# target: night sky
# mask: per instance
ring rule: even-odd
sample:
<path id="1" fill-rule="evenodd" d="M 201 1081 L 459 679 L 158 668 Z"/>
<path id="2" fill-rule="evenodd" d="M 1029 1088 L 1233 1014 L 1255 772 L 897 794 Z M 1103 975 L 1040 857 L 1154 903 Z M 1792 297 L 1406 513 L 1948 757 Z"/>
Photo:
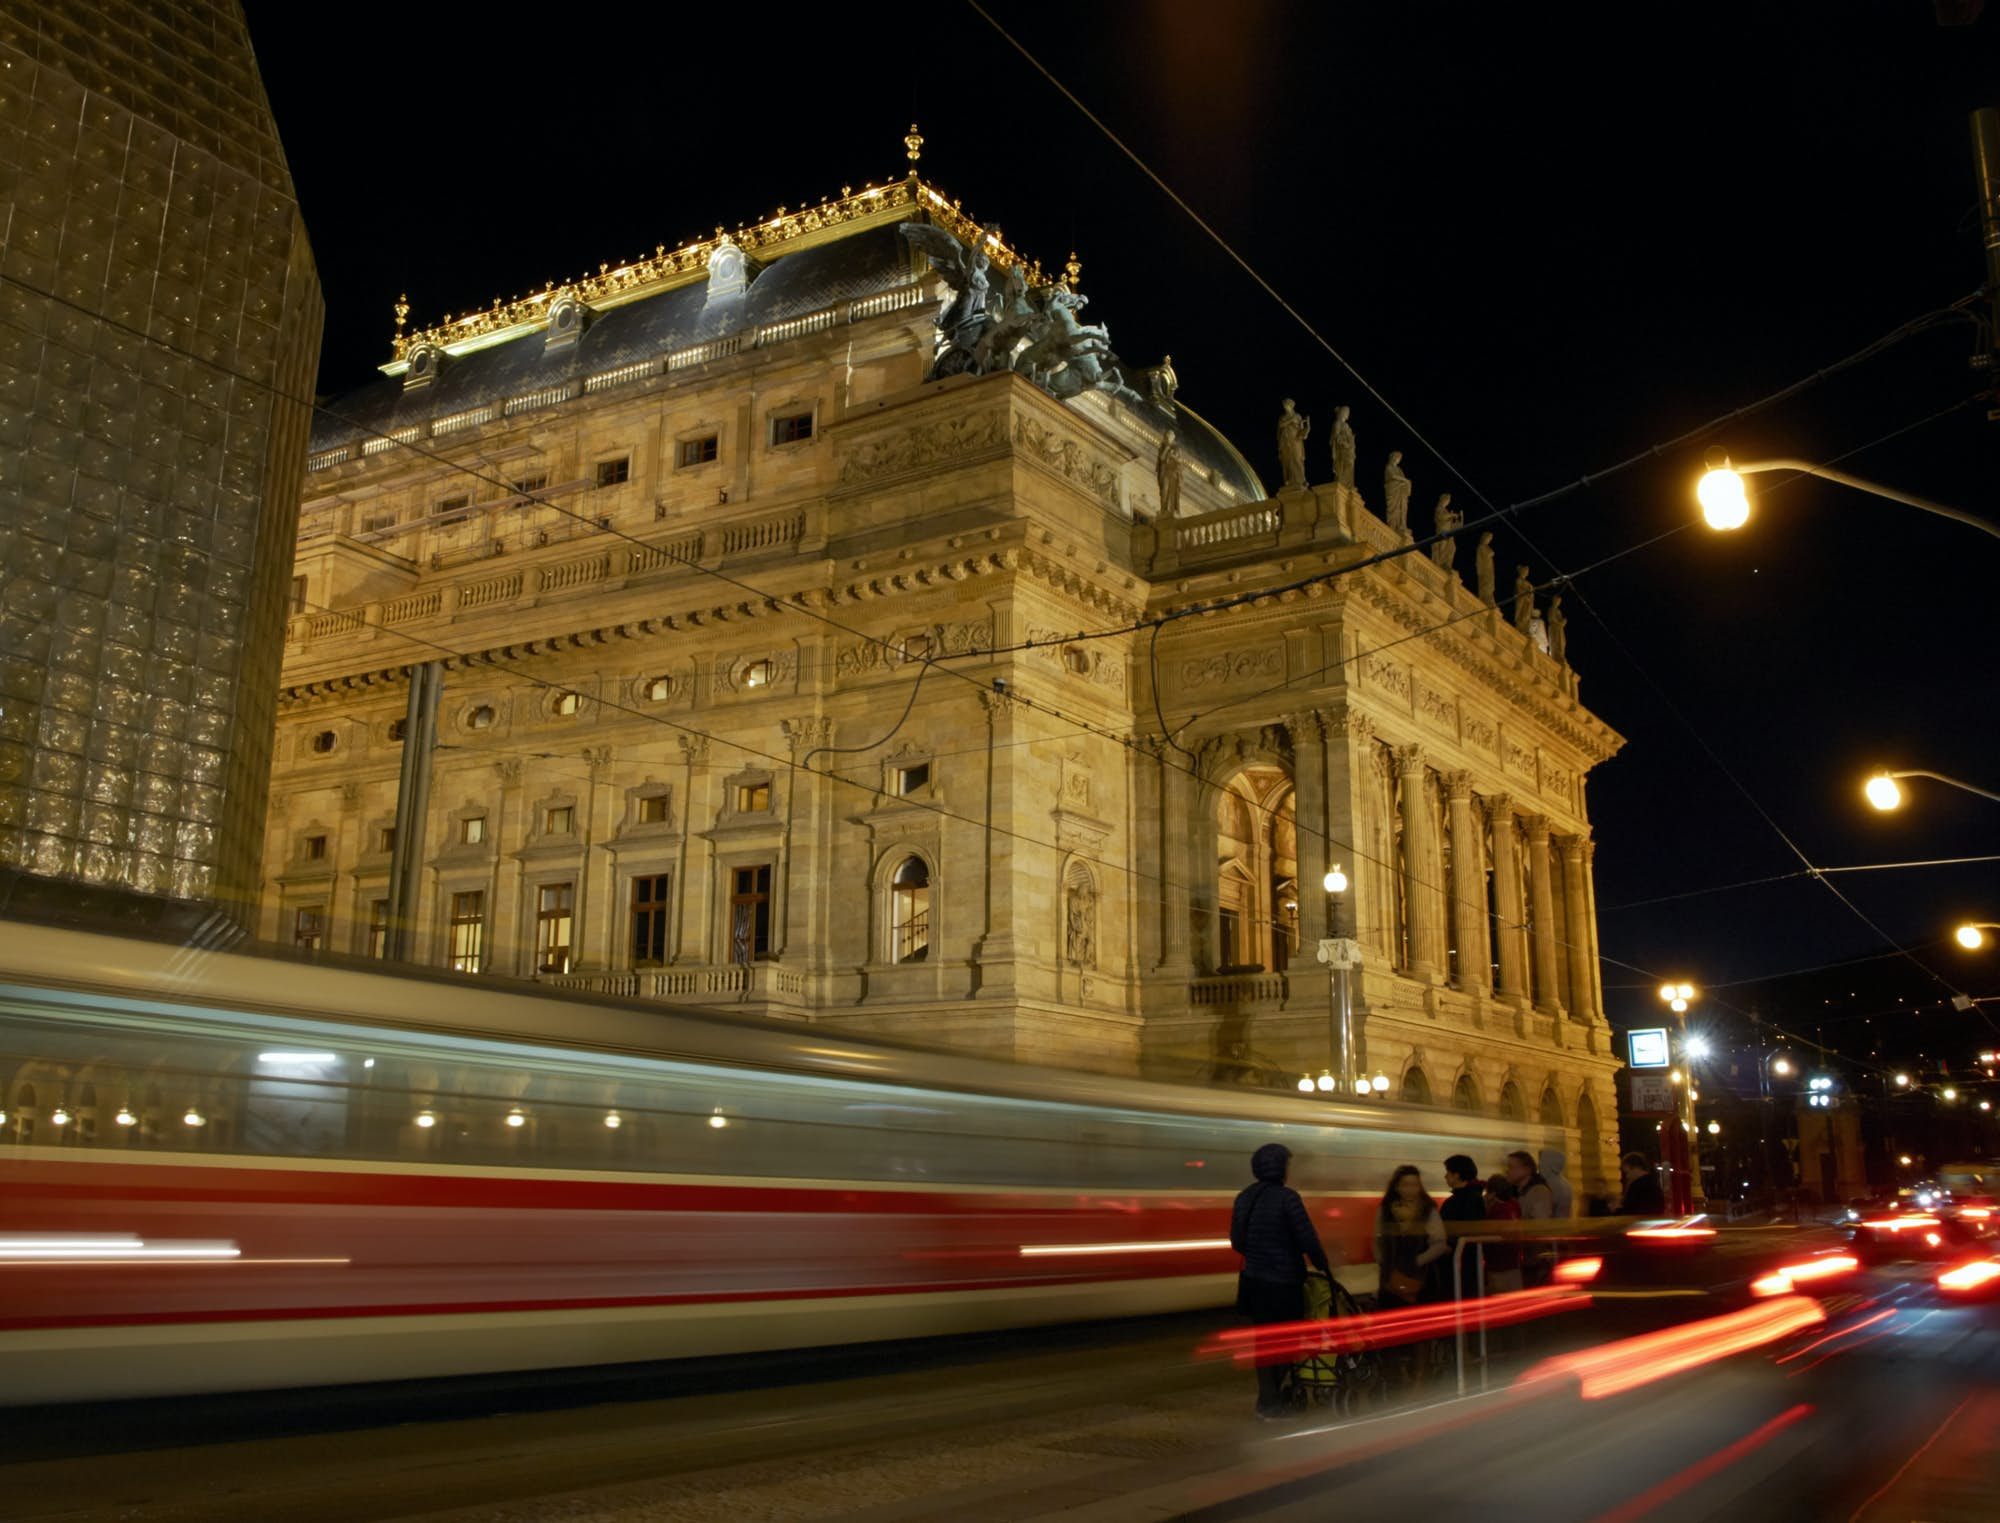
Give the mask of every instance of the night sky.
<path id="1" fill-rule="evenodd" d="M 1440 489 L 1473 519 L 1598 471 L 1798 380 L 1981 285 L 1967 112 L 2000 99 L 2000 13 L 1947 30 L 1924 3 L 1564 5 L 1194 3 L 990 6 L 994 15 L 1259 271 L 1406 420 L 1398 420 L 968 6 L 664 8 L 502 30 L 487 7 L 353 1 L 335 10 L 252 2 L 250 23 L 318 258 L 329 310 L 320 390 L 338 395 L 388 358 L 394 298 L 407 289 L 418 324 L 903 171 L 902 133 L 920 122 L 926 175 L 1050 269 L 1076 248 L 1090 308 L 1134 367 L 1172 352 L 1186 402 L 1221 426 L 1274 484 L 1273 418 L 1288 394 L 1317 420 L 1308 458 L 1321 479 L 1332 406 L 1353 405 L 1364 491 L 1378 498 L 1382 454 L 1403 447 L 1420 527 Z M 1500 566 L 1580 574 L 1565 603 L 1584 699 L 1630 743 L 1591 779 L 1602 940 L 1614 1020 L 1653 1016 L 1659 974 L 1703 985 L 1699 1016 L 1727 1038 L 1750 1009 L 1854 1057 L 1962 1062 L 2000 1027 L 1940 1006 L 1947 991 L 2000 996 L 2000 949 L 1965 954 L 1948 940 L 1960 918 L 2000 919 L 2000 863 L 1832 876 L 1859 915 L 1803 869 L 2000 853 L 2000 805 L 1922 783 L 1893 817 L 1866 809 L 1859 783 L 1876 766 L 1926 767 L 2000 791 L 1993 594 L 2000 539 L 1827 484 L 1765 475 L 1751 528 L 1724 540 L 1697 526 L 1690 491 L 1708 442 L 1742 457 L 1806 456 L 1992 517 L 1999 427 L 1973 398 L 1975 331 L 1962 321 L 1933 328 L 1797 396 L 1499 526 Z"/>

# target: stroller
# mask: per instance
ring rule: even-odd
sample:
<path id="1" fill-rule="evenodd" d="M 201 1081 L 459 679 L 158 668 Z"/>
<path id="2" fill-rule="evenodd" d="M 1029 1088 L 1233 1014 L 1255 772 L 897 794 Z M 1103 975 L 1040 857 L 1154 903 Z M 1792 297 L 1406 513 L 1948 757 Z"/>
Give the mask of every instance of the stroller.
<path id="1" fill-rule="evenodd" d="M 1285 1390 L 1293 1405 L 1329 1407 L 1344 1416 L 1376 1404 L 1385 1394 L 1385 1377 L 1375 1354 L 1368 1349 L 1341 1351 L 1330 1337 L 1320 1353 L 1310 1354 L 1291 1366 Z M 1308 1320 L 1329 1321 L 1361 1315 L 1361 1304 L 1337 1281 L 1313 1269 L 1306 1274 L 1305 1295 Z"/>

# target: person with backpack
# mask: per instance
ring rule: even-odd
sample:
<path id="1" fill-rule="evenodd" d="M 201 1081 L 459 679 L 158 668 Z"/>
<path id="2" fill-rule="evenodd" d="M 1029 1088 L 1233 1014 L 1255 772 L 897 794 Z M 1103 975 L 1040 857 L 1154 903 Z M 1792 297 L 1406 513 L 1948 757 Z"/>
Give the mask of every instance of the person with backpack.
<path id="1" fill-rule="evenodd" d="M 1257 1149 L 1250 1160 L 1254 1181 L 1235 1198 L 1229 1243 L 1244 1260 L 1238 1287 L 1237 1307 L 1257 1327 L 1305 1321 L 1305 1278 L 1307 1261 L 1331 1278 L 1330 1262 L 1298 1192 L 1287 1185 L 1291 1150 L 1272 1142 Z M 1282 1397 L 1286 1361 L 1260 1347 L 1257 1352 L 1257 1417 L 1268 1420 L 1288 1415 Z"/>

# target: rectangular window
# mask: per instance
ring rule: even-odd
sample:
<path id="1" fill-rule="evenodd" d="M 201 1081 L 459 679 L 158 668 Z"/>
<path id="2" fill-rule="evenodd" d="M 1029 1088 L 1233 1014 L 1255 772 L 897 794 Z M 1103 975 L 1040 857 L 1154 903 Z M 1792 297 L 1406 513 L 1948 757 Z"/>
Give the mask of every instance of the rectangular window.
<path id="1" fill-rule="evenodd" d="M 573 833 L 574 821 L 574 807 L 569 805 L 550 807 L 544 813 L 544 833 L 551 835 L 565 835 Z"/>
<path id="2" fill-rule="evenodd" d="M 632 880 L 630 898 L 631 966 L 661 966 L 667 960 L 667 921 L 669 901 L 670 875 L 660 874 L 636 877 Z"/>
<path id="3" fill-rule="evenodd" d="M 737 790 L 737 813 L 766 812 L 771 805 L 771 786 L 769 782 L 758 782 L 739 786 Z"/>
<path id="4" fill-rule="evenodd" d="M 451 900 L 451 915 L 449 927 L 449 967 L 455 972 L 480 973 L 483 963 L 484 891 L 453 893 Z"/>
<path id="5" fill-rule="evenodd" d="M 813 436 L 814 417 L 811 408 L 777 415 L 772 418 L 770 428 L 770 440 L 773 445 L 782 445 L 810 440 Z"/>
<path id="6" fill-rule="evenodd" d="M 770 894 L 773 868 L 769 863 L 733 869 L 731 875 L 732 890 L 729 903 L 730 954 L 732 962 L 745 963 L 770 957 Z"/>
<path id="7" fill-rule="evenodd" d="M 510 484 L 511 491 L 519 496 L 542 491 L 546 487 L 548 479 L 546 473 L 514 479 Z"/>
<path id="8" fill-rule="evenodd" d="M 667 823 L 670 816 L 670 795 L 663 793 L 642 796 L 637 802 L 637 813 L 638 823 L 649 824 Z"/>
<path id="9" fill-rule="evenodd" d="M 677 457 L 678 466 L 683 468 L 714 462 L 718 457 L 719 436 L 712 433 L 695 438 L 685 439 L 679 442 Z"/>
<path id="10" fill-rule="evenodd" d="M 898 795 L 909 795 L 927 786 L 930 780 L 930 763 L 928 761 L 896 769 L 896 791 Z"/>
<path id="11" fill-rule="evenodd" d="M 571 959 L 573 882 L 542 885 L 538 890 L 535 934 L 536 972 L 546 974 L 563 974 L 569 971 Z"/>
<path id="12" fill-rule="evenodd" d="M 620 457 L 616 459 L 597 462 L 595 470 L 595 485 L 599 488 L 605 488 L 626 482 L 629 478 L 629 457 Z"/>
<path id="13" fill-rule="evenodd" d="M 435 513 L 440 516 L 440 527 L 463 521 L 469 514 L 469 496 L 458 496 L 440 501 L 436 506 Z"/>
<path id="14" fill-rule="evenodd" d="M 381 508 L 366 511 L 361 518 L 361 529 L 363 533 L 376 532 L 394 527 L 398 521 L 398 512 L 393 508 Z"/>
<path id="15" fill-rule="evenodd" d="M 291 578 L 290 612 L 295 615 L 304 613 L 307 607 L 308 595 L 308 580 L 306 576 L 301 575 Z"/>
<path id="16" fill-rule="evenodd" d="M 462 845 L 482 844 L 486 838 L 486 818 L 482 816 L 472 816 L 459 821 L 459 840 Z"/>
<path id="17" fill-rule="evenodd" d="M 389 901 L 386 897 L 371 900 L 367 946 L 367 955 L 372 958 L 381 959 L 387 956 L 389 933 Z"/>
<path id="18" fill-rule="evenodd" d="M 396 829 L 393 825 L 379 828 L 377 832 L 376 848 L 379 853 L 391 853 L 395 850 L 396 834 Z"/>
<path id="19" fill-rule="evenodd" d="M 321 861 L 326 859 L 328 850 L 328 837 L 324 834 L 311 834 L 302 839 L 302 857 L 308 861 Z"/>
<path id="20" fill-rule="evenodd" d="M 293 944 L 301 950 L 316 952 L 322 949 L 325 928 L 324 919 L 324 905 L 302 906 L 294 911 Z"/>

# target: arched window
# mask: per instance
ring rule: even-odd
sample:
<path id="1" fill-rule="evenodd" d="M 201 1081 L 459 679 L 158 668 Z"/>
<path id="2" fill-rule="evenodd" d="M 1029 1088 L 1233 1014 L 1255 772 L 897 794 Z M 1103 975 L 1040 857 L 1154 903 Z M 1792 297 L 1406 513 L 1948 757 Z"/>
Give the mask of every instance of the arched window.
<path id="1" fill-rule="evenodd" d="M 1460 1074 L 1454 1087 L 1452 1102 L 1454 1109 L 1465 1112 L 1477 1112 L 1480 1108 L 1476 1087 L 1470 1074 Z"/>
<path id="2" fill-rule="evenodd" d="M 931 923 L 930 918 L 931 899 L 929 867 L 920 857 L 910 856 L 898 865 L 891 879 L 892 960 L 899 964 L 926 961 L 930 944 Z"/>
<path id="3" fill-rule="evenodd" d="M 1525 1121 L 1526 1113 L 1524 1098 L 1518 1084 L 1509 1079 L 1503 1087 L 1499 1108 L 1500 1116 L 1504 1119 L 1520 1122 Z"/>
<path id="4" fill-rule="evenodd" d="M 1215 817 L 1218 836 L 1217 955 L 1220 966 L 1285 970 L 1299 945 L 1297 833 L 1292 779 L 1279 767 L 1261 763 L 1243 769 L 1219 792 Z"/>
<path id="5" fill-rule="evenodd" d="M 1413 1066 L 1404 1073 L 1402 1084 L 1402 1098 L 1405 1103 L 1427 1105 L 1432 1104 L 1432 1093 L 1426 1077 L 1420 1068 Z"/>
<path id="6" fill-rule="evenodd" d="M 1566 1125 L 1563 1107 L 1559 1096 L 1552 1084 L 1543 1093 L 1540 1105 L 1540 1121 L 1544 1126 L 1560 1128 Z"/>

